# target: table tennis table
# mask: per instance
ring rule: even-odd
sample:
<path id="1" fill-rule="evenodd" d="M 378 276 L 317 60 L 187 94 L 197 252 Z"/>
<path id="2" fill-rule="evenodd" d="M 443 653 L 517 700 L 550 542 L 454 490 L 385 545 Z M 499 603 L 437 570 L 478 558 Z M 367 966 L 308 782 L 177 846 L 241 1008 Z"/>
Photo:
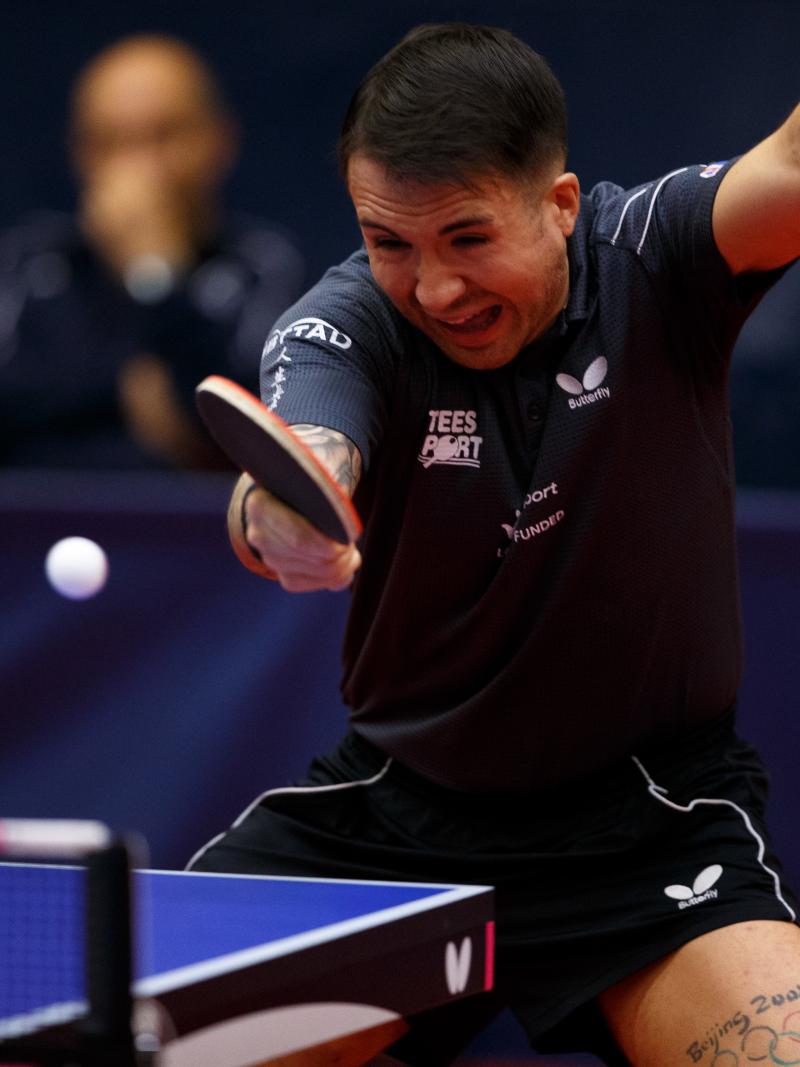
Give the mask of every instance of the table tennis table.
<path id="1" fill-rule="evenodd" d="M 304 1058 L 304 1050 L 330 1048 L 359 1034 L 369 1034 L 375 1054 L 406 1030 L 405 1018 L 421 1011 L 490 989 L 493 981 L 493 893 L 490 887 L 286 878 L 144 870 L 133 871 L 133 1015 L 137 1046 L 151 1051 L 158 1067 L 245 1067 L 277 1061 L 281 1064 L 324 1063 L 324 1057 Z M 3 1040 L 23 1049 L 37 1032 L 65 1030 L 86 1012 L 79 917 L 70 931 L 59 921 L 37 921 L 37 902 L 58 894 L 74 903 L 81 897 L 84 871 L 78 866 L 0 862 L 0 1063 Z M 32 951 L 56 988 L 22 979 Z M 74 951 L 79 962 L 70 969 L 44 964 L 48 952 L 62 960 Z M 15 912 L 31 912 L 24 921 Z"/>

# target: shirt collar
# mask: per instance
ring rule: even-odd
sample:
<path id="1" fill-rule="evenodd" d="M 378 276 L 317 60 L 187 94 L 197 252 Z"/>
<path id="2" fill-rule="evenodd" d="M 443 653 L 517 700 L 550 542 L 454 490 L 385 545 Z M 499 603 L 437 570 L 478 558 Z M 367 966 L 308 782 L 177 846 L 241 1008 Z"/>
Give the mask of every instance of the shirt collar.
<path id="1" fill-rule="evenodd" d="M 568 300 L 563 314 L 567 323 L 589 318 L 597 298 L 596 288 L 593 283 L 589 259 L 589 236 L 593 221 L 594 207 L 589 197 L 582 195 L 580 209 L 573 234 L 567 239 L 567 250 L 570 272 Z"/>

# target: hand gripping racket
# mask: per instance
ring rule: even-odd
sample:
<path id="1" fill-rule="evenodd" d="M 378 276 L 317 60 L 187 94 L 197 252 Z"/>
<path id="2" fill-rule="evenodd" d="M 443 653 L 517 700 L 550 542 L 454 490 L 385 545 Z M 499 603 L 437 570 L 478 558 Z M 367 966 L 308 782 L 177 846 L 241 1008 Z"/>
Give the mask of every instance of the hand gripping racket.
<path id="1" fill-rule="evenodd" d="M 196 386 L 195 397 L 200 415 L 214 439 L 233 463 L 252 477 L 256 483 L 304 517 L 328 537 L 341 543 L 353 543 L 362 531 L 361 521 L 349 498 L 311 451 L 283 420 L 272 412 L 251 393 L 231 380 L 212 374 Z"/>

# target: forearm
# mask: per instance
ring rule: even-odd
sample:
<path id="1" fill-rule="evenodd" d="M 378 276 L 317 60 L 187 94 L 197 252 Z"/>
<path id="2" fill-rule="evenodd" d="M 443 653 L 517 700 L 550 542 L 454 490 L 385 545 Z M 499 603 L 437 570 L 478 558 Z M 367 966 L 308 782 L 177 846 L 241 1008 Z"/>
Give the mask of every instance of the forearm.
<path id="1" fill-rule="evenodd" d="M 749 271 L 764 271 L 783 266 L 800 255 L 800 104 L 776 131 L 738 160 L 724 178 L 714 203 L 714 230 L 719 248 L 734 273 Z"/>
<path id="2" fill-rule="evenodd" d="M 785 196 L 785 205 L 782 213 L 786 229 L 786 239 L 794 256 L 800 255 L 800 105 L 799 103 L 774 135 L 779 163 L 779 172 L 781 185 L 776 194 Z"/>
<path id="3" fill-rule="evenodd" d="M 361 456 L 355 444 L 343 434 L 323 427 L 306 424 L 295 424 L 291 428 L 295 435 L 301 439 L 349 497 L 355 492 L 361 473 Z"/>
<path id="4" fill-rule="evenodd" d="M 800 169 L 800 104 L 799 102 L 778 132 L 783 134 L 785 141 L 788 157 L 795 167 Z"/>

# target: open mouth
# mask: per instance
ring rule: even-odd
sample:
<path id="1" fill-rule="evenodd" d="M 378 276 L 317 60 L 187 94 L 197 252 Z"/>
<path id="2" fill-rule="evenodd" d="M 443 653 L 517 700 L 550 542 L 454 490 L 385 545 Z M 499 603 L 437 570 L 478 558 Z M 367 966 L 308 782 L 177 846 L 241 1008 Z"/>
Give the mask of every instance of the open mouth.
<path id="1" fill-rule="evenodd" d="M 479 312 L 459 319 L 447 321 L 440 319 L 436 320 L 439 325 L 449 332 L 458 335 L 480 334 L 491 328 L 497 322 L 502 310 L 501 305 L 492 305 Z"/>

